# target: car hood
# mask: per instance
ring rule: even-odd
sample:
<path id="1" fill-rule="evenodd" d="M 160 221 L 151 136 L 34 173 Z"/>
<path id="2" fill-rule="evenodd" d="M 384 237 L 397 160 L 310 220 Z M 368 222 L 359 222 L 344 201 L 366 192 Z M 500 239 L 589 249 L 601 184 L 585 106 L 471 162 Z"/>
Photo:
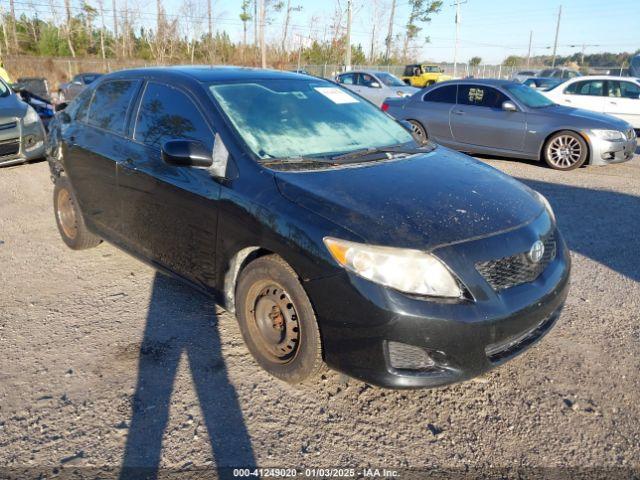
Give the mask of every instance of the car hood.
<path id="1" fill-rule="evenodd" d="M 470 157 L 439 146 L 431 153 L 411 156 L 407 158 L 317 171 L 295 172 L 276 172 L 276 182 L 282 194 L 291 201 L 360 236 L 366 243 L 427 250 L 441 245 L 489 235 L 525 224 L 539 215 L 544 208 L 529 188 L 512 178 Z"/>
<path id="2" fill-rule="evenodd" d="M 6 97 L 0 97 L 0 119 L 8 117 L 14 117 L 21 118 L 25 115 L 27 108 L 27 104 L 22 101 L 17 95 L 13 94 Z"/>
<path id="3" fill-rule="evenodd" d="M 567 122 L 573 123 L 576 127 L 587 128 L 598 128 L 617 129 L 623 131 L 631 127 L 628 123 L 613 116 L 588 110 L 560 105 L 555 105 L 539 110 L 544 114 L 553 116 L 556 120 L 561 116 Z"/>

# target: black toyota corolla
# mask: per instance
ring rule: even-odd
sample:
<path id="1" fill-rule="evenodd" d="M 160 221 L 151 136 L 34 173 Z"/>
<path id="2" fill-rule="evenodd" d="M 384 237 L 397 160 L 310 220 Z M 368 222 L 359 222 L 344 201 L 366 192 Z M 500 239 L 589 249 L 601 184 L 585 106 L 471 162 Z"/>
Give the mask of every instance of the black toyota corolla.
<path id="1" fill-rule="evenodd" d="M 60 233 L 69 248 L 92 248 L 104 240 L 207 293 L 237 317 L 244 340 L 258 363 L 274 376 L 293 384 L 315 378 L 324 365 L 379 386 L 391 387 L 432 387 L 471 378 L 517 355 L 539 339 L 554 325 L 567 295 L 570 265 L 568 252 L 546 198 L 517 181 L 474 159 L 433 144 L 418 144 L 406 128 L 362 98 L 328 81 L 294 73 L 238 68 L 176 67 L 124 71 L 104 76 L 86 89 L 54 119 L 48 150 L 54 182 L 54 210 Z"/>

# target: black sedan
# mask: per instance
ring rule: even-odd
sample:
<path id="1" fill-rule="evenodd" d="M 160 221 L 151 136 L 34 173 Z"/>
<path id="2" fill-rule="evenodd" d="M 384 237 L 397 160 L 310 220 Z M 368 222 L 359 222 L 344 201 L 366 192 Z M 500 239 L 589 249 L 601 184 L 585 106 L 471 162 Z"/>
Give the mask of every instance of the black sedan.
<path id="1" fill-rule="evenodd" d="M 132 70 L 106 75 L 82 92 L 54 121 L 48 149 L 54 181 L 54 210 L 61 237 L 71 249 L 95 247 L 104 239 L 210 295 L 237 317 L 245 342 L 259 364 L 275 376 L 293 384 L 314 378 L 325 365 L 371 383 L 389 387 L 432 387 L 471 378 L 517 355 L 544 335 L 556 321 L 568 291 L 570 256 L 545 198 L 515 180 L 467 156 L 430 143 L 418 143 L 403 126 L 360 97 L 326 80 L 285 72 L 237 68 L 179 67 Z"/>

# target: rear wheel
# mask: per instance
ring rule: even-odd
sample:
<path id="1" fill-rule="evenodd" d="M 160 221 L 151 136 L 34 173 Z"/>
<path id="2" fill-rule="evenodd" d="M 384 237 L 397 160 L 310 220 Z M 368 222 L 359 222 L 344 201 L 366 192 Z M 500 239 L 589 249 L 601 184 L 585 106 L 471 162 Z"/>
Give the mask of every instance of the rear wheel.
<path id="1" fill-rule="evenodd" d="M 240 274 L 236 291 L 236 313 L 244 340 L 248 348 L 260 366 L 275 377 L 292 384 L 297 384 L 316 377 L 323 365 L 320 335 L 314 311 L 306 294 L 295 273 L 287 263 L 276 255 L 268 255 L 252 261 Z"/>
<path id="2" fill-rule="evenodd" d="M 546 143 L 544 149 L 544 159 L 549 166 L 554 169 L 567 171 L 576 169 L 583 165 L 587 159 L 588 153 L 588 148 L 584 139 L 576 133 L 571 131 L 561 131 L 550 137 Z"/>
<path id="3" fill-rule="evenodd" d="M 415 120 L 408 120 L 412 127 L 412 133 L 415 139 L 420 143 L 426 143 L 428 140 L 428 135 L 426 130 L 423 125 L 419 122 Z"/>
<path id="4" fill-rule="evenodd" d="M 72 190 L 66 176 L 60 176 L 56 181 L 53 195 L 54 211 L 59 232 L 63 240 L 71 249 L 78 250 L 86 249 L 94 247 L 100 244 L 102 240 L 87 230 L 83 219 Z"/>

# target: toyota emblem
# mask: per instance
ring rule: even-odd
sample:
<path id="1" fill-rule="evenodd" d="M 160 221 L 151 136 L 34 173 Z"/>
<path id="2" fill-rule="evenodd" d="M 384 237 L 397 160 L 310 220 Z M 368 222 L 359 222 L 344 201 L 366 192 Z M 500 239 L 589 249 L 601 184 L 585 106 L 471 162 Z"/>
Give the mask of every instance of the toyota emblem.
<path id="1" fill-rule="evenodd" d="M 529 260 L 533 263 L 538 263 L 542 260 L 544 253 L 545 249 L 544 245 L 542 241 L 538 240 L 532 246 L 528 254 Z"/>

